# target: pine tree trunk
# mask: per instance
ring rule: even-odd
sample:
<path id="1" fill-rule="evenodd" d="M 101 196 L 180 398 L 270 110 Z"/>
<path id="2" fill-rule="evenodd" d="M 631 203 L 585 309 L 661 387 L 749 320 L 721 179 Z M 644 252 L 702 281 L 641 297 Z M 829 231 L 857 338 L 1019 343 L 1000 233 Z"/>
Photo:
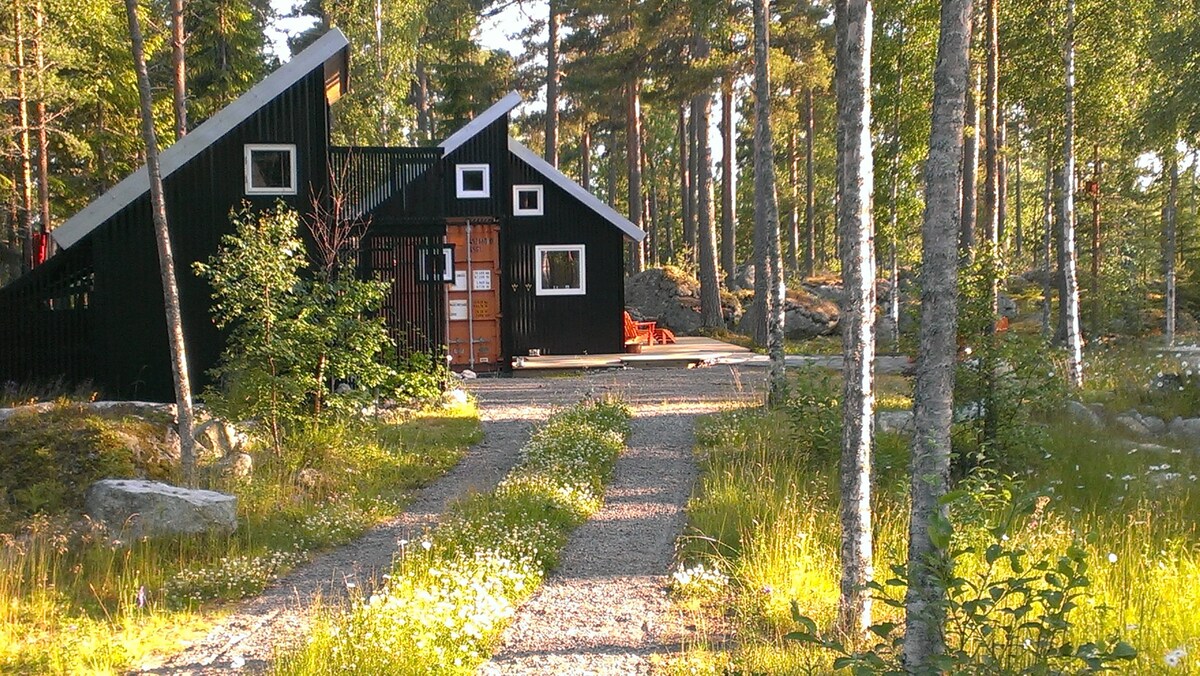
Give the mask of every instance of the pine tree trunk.
<path id="1" fill-rule="evenodd" d="M 784 399 L 786 388 L 783 339 L 784 287 L 781 254 L 773 137 L 770 120 L 769 21 L 770 15 L 769 0 L 755 0 L 753 5 L 754 19 L 754 80 L 755 100 L 754 169 L 755 259 L 756 263 L 755 286 L 755 302 L 761 315 L 769 355 L 768 400 L 769 405 L 780 405 Z"/>
<path id="2" fill-rule="evenodd" d="M 585 122 L 581 133 L 580 144 L 580 185 L 587 191 L 591 192 L 591 171 L 592 157 L 591 134 L 590 129 Z"/>
<path id="3" fill-rule="evenodd" d="M 635 75 L 626 84 L 625 90 L 626 98 L 626 144 L 628 203 L 630 221 L 639 228 L 643 227 L 642 216 L 643 201 L 642 196 L 642 181 L 641 158 L 642 154 L 641 133 L 641 113 L 640 80 Z M 630 274 L 641 273 L 645 268 L 645 250 L 642 242 L 631 242 Z"/>
<path id="4" fill-rule="evenodd" d="M 789 203 L 787 267 L 793 273 L 800 271 L 799 255 L 800 245 L 799 157 L 797 131 L 794 126 L 788 133 L 788 179 Z"/>
<path id="5" fill-rule="evenodd" d="M 1014 128 L 1014 142 L 1012 147 L 1016 150 L 1013 154 L 1014 164 L 1014 193 L 1015 219 L 1013 227 L 1016 259 L 1019 261 L 1023 254 L 1024 244 L 1022 169 L 1022 157 L 1023 153 L 1021 131 L 1021 126 L 1018 122 Z"/>
<path id="6" fill-rule="evenodd" d="M 874 403 L 873 364 L 875 354 L 874 323 L 876 265 L 874 255 L 871 204 L 874 177 L 871 141 L 870 67 L 873 14 L 871 0 L 836 0 L 838 40 L 837 98 L 840 166 L 839 181 L 841 198 L 838 215 L 841 243 L 844 298 L 841 316 L 844 352 L 843 423 L 841 462 L 841 554 L 842 572 L 836 625 L 846 635 L 863 636 L 871 624 L 871 594 L 866 585 L 873 579 L 870 485 Z"/>
<path id="7" fill-rule="evenodd" d="M 736 182 L 734 155 L 735 151 L 733 118 L 734 114 L 733 77 L 727 75 L 722 82 L 722 116 L 721 120 L 722 156 L 722 190 L 721 201 L 722 205 L 720 246 L 721 252 L 721 266 L 727 290 L 737 290 L 736 273 L 736 217 L 735 208 L 736 194 L 735 190 Z"/>
<path id="8" fill-rule="evenodd" d="M 815 214 L 815 172 L 814 107 L 812 86 L 805 90 L 805 142 L 806 146 L 805 155 L 805 188 L 806 192 L 805 207 L 806 245 L 804 268 L 804 275 L 809 278 L 815 273 L 815 260 L 823 260 L 823 256 L 817 256 L 817 245 Z"/>
<path id="9" fill-rule="evenodd" d="M 1167 153 L 1170 157 L 1168 169 L 1170 178 L 1164 215 L 1164 248 L 1163 257 L 1165 277 L 1165 309 L 1165 327 L 1164 338 L 1167 346 L 1175 345 L 1176 323 L 1176 278 L 1178 187 L 1179 172 L 1178 160 L 1173 147 Z"/>
<path id="10" fill-rule="evenodd" d="M 559 65 L 559 32 L 560 14 L 557 0 L 548 0 L 548 27 L 546 85 L 546 94 L 547 100 L 545 120 L 545 138 L 544 159 L 553 166 L 558 167 L 558 109 L 560 70 Z"/>
<path id="11" fill-rule="evenodd" d="M 712 155 L 707 133 L 697 135 L 697 194 L 699 275 L 702 325 L 706 328 L 715 329 L 724 328 L 720 297 L 720 289 L 717 268 L 717 253 L 713 203 Z M 707 130 L 710 124 L 712 100 L 709 94 L 701 94 L 694 100 L 694 108 L 698 113 L 696 120 L 696 129 Z"/>
<path id="12" fill-rule="evenodd" d="M 925 173 L 926 202 L 922 233 L 922 296 L 916 382 L 914 392 L 914 433 L 912 439 L 911 482 L 911 514 L 909 532 L 909 585 L 906 596 L 906 624 L 903 650 L 906 670 L 915 674 L 935 671 L 931 660 L 944 652 L 944 592 L 938 578 L 948 564 L 947 552 L 933 542 L 932 533 L 949 527 L 948 513 L 940 498 L 946 494 L 949 477 L 957 323 L 957 253 L 955 243 L 962 212 L 957 208 L 961 193 L 964 127 L 971 32 L 972 0 L 942 0 L 934 86 L 931 135 Z"/>
<path id="13" fill-rule="evenodd" d="M 681 105 L 678 118 L 680 177 L 680 191 L 682 230 L 683 241 L 679 248 L 685 257 L 692 258 L 693 254 L 692 247 L 695 240 L 695 223 L 692 196 L 693 192 L 692 187 L 693 178 L 690 125 L 687 118 L 690 102 Z"/>
<path id="14" fill-rule="evenodd" d="M 188 485 L 194 484 L 195 461 L 192 400 L 180 306 L 159 163 L 158 147 L 154 126 L 151 87 L 145 62 L 143 40 L 137 13 L 137 0 L 125 0 L 132 52 L 139 90 L 142 134 L 145 146 L 150 190 L 152 219 L 154 224 L 160 267 L 177 407 L 178 432 L 181 445 L 180 457 L 184 482 Z"/>
<path id="15" fill-rule="evenodd" d="M 37 264 L 42 262 L 46 256 L 52 254 L 51 248 L 52 244 L 49 234 L 53 226 L 50 197 L 50 178 L 48 132 L 48 122 L 44 74 L 46 70 L 44 46 L 45 30 L 45 16 L 43 0 L 36 0 L 34 8 L 36 33 L 32 42 L 36 71 L 35 75 L 37 94 L 35 106 L 35 123 L 37 130 L 38 188 L 40 239 Z"/>
<path id="16" fill-rule="evenodd" d="M 1065 294 L 1060 300 L 1066 307 L 1066 343 L 1068 351 L 1068 381 L 1071 387 L 1078 389 L 1083 385 L 1082 360 L 1082 341 L 1079 317 L 1079 299 L 1076 260 L 1074 191 L 1075 169 L 1074 140 L 1075 113 L 1074 98 L 1075 74 L 1075 0 L 1067 0 L 1067 33 L 1064 57 L 1066 75 L 1065 90 L 1065 101 L 1063 193 L 1063 220 L 1061 224 L 1064 267 L 1063 272 Z"/>
<path id="17" fill-rule="evenodd" d="M 701 115 L 699 97 L 693 97 L 688 122 L 689 159 L 690 165 L 689 173 L 691 178 L 689 199 L 692 224 L 690 230 L 691 236 L 688 240 L 688 248 L 692 260 L 696 262 L 698 253 L 699 225 L 700 218 L 701 156 L 699 132 L 699 119 Z M 707 130 L 705 135 L 705 145 L 707 145 Z"/>
<path id="18" fill-rule="evenodd" d="M 17 228 L 23 252 L 23 264 L 27 269 L 33 267 L 34 261 L 32 230 L 33 198 L 32 153 L 29 116 L 28 112 L 27 67 L 25 56 L 24 7 L 21 0 L 13 0 L 13 39 L 15 48 L 13 69 L 16 83 L 18 173 L 17 190 L 18 217 Z"/>
<path id="19" fill-rule="evenodd" d="M 966 102 L 964 148 L 962 157 L 961 216 L 960 222 L 959 245 L 961 257 L 964 261 L 973 259 L 976 240 L 977 198 L 977 171 L 979 159 L 979 145 L 980 141 L 979 114 L 976 97 L 978 74 L 970 80 L 973 84 L 968 90 Z"/>
<path id="20" fill-rule="evenodd" d="M 415 76 L 413 86 L 413 95 L 415 103 L 416 121 L 419 142 L 430 142 L 433 138 L 433 129 L 429 98 L 429 80 L 426 63 L 423 58 L 416 58 L 414 65 Z"/>
<path id="21" fill-rule="evenodd" d="M 170 0 L 171 28 L 171 50 L 172 84 L 175 141 L 177 141 L 186 135 L 188 126 L 187 115 L 187 106 L 185 34 L 184 0 Z"/>
<path id="22" fill-rule="evenodd" d="M 997 162 L 998 183 L 997 188 L 997 230 L 998 252 L 1008 252 L 1009 232 L 1010 226 L 1008 222 L 1008 186 L 1009 162 L 1008 129 L 1003 110 L 998 113 L 997 147 L 999 156 Z M 998 264 L 1002 265 L 1001 276 L 1004 272 L 1003 265 L 1006 259 L 1004 256 L 998 256 Z"/>

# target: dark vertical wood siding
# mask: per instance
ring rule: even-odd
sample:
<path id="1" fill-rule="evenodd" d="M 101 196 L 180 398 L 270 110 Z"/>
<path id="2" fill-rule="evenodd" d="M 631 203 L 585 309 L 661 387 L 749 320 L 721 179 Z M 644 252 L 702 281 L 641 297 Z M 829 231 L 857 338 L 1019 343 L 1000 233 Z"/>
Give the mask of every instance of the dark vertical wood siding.
<path id="1" fill-rule="evenodd" d="M 543 354 L 579 354 L 620 353 L 623 348 L 622 312 L 624 307 L 623 264 L 623 235 L 617 228 L 517 158 L 510 155 L 510 174 L 513 184 L 543 184 L 544 216 L 512 216 L 509 204 L 502 227 L 506 277 L 504 302 L 507 354 L 524 355 L 532 348 L 541 349 Z M 535 246 L 545 244 L 581 244 L 585 246 L 586 296 L 536 296 Z"/>
<path id="2" fill-rule="evenodd" d="M 510 213 L 511 191 L 511 181 L 509 177 L 508 126 L 508 119 L 506 114 L 478 133 L 446 156 L 443 162 L 443 174 L 440 178 L 444 181 L 445 215 L 450 218 L 471 217 L 496 217 Z M 490 168 L 490 198 L 459 199 L 456 194 L 456 167 L 460 164 L 487 164 Z"/>
<path id="3" fill-rule="evenodd" d="M 206 371 L 216 364 L 223 346 L 223 338 L 211 321 L 209 286 L 193 273 L 193 263 L 214 256 L 220 237 L 232 231 L 228 212 L 244 203 L 258 210 L 280 201 L 303 212 L 325 189 L 329 122 L 322 66 L 289 88 L 165 179 L 164 183 L 192 380 L 198 389 L 208 382 Z M 55 257 L 92 271 L 90 335 L 82 332 L 34 346 L 37 351 L 81 353 L 90 342 L 96 383 L 107 396 L 167 401 L 174 398 L 157 255 L 147 194 L 133 201 L 75 245 Z M 297 194 L 286 196 L 244 195 L 243 146 L 248 143 L 294 143 L 297 147 Z M 0 304 L 23 293 L 0 289 Z M 91 252 L 86 265 L 72 252 L 76 249 Z M 26 276 L 35 279 L 44 274 L 39 267 Z M 41 378 L 55 377 L 58 373 L 51 371 L 35 374 Z M 6 367 L 0 378 L 12 377 Z"/>
<path id="4" fill-rule="evenodd" d="M 413 352 L 443 353 L 446 340 L 445 284 L 417 281 L 417 251 L 423 247 L 440 246 L 444 239 L 445 227 L 439 224 L 422 227 L 400 228 L 384 223 L 374 226 L 365 237 L 359 252 L 360 272 L 363 277 L 391 283 L 380 311 L 396 344 L 396 357 L 402 358 Z"/>

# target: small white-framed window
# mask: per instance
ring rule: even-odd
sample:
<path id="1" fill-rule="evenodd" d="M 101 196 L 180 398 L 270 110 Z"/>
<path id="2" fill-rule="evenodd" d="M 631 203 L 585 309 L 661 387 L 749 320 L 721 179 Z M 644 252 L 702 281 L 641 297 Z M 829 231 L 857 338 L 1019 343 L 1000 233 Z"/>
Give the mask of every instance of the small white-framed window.
<path id="1" fill-rule="evenodd" d="M 490 198 L 490 166 L 486 164 L 457 164 L 456 169 L 456 194 L 458 198 Z"/>
<path id="2" fill-rule="evenodd" d="M 296 144 L 245 144 L 244 149 L 244 173 L 245 193 L 251 195 L 291 195 L 297 193 L 297 177 Z"/>
<path id="3" fill-rule="evenodd" d="M 585 245 L 535 245 L 536 295 L 586 295 L 586 268 Z"/>
<path id="4" fill-rule="evenodd" d="M 544 212 L 544 187 L 539 184 L 530 184 L 526 185 L 513 185 L 513 216 L 542 216 Z"/>

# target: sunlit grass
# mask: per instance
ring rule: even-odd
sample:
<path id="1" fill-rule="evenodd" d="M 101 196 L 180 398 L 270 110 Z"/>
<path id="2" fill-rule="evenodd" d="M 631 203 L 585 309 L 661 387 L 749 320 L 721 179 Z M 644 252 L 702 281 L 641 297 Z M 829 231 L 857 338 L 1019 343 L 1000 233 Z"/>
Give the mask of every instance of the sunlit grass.
<path id="1" fill-rule="evenodd" d="M 415 415 L 394 424 L 325 425 L 320 432 L 298 433 L 281 458 L 264 451 L 254 453 L 259 466 L 245 483 L 207 474 L 211 487 L 235 493 L 239 499 L 239 527 L 235 534 L 123 541 L 122 535 L 98 527 L 80 528 L 69 514 L 25 520 L 18 530 L 0 536 L 0 672 L 69 674 L 84 673 L 121 673 L 157 655 L 173 652 L 205 630 L 223 609 L 206 601 L 236 599 L 255 593 L 314 551 L 348 542 L 401 509 L 408 492 L 448 470 L 481 435 L 476 409 L 470 403 Z"/>
<path id="2" fill-rule="evenodd" d="M 407 544 L 386 583 L 367 598 L 358 598 L 344 615 L 328 610 L 313 629 L 305 648 L 278 658 L 274 670 L 280 674 L 325 674 L 349 672 L 363 674 L 469 674 L 489 656 L 494 643 L 519 603 L 533 593 L 556 561 L 569 532 L 600 508 L 605 484 L 628 435 L 628 411 L 619 403 L 581 404 L 552 415 L 522 450 L 522 460 L 491 494 L 473 494 L 455 506 L 435 531 Z"/>
<path id="3" fill-rule="evenodd" d="M 696 429 L 703 476 L 689 507 L 690 526 L 682 558 L 714 562 L 732 577 L 730 591 L 716 607 L 694 611 L 711 618 L 727 618 L 727 623 L 664 667 L 670 673 L 830 673 L 833 654 L 782 638 L 797 627 L 789 614 L 792 600 L 823 629 L 831 625 L 836 608 L 839 570 L 837 457 L 804 451 L 794 435 L 802 433 L 784 413 L 757 409 L 727 412 L 703 419 Z M 1109 435 L 1092 434 L 1063 421 L 1052 424 L 1036 460 L 1016 472 L 1024 488 L 1048 496 L 1045 508 L 1034 517 L 1018 517 L 1004 535 L 1006 546 L 1027 548 L 1034 555 L 1057 556 L 1074 543 L 1084 548 L 1089 566 L 1088 600 L 1072 614 L 1074 642 L 1119 636 L 1140 650 L 1128 672 L 1141 674 L 1200 673 L 1200 548 L 1196 526 L 1200 516 L 1200 485 L 1192 477 L 1200 472 L 1200 461 L 1192 451 L 1130 451 L 1131 445 Z M 876 441 L 874 515 L 876 580 L 891 578 L 890 567 L 907 557 L 907 440 L 883 434 Z M 983 527 L 999 514 L 987 508 L 978 514 L 958 514 L 957 543 L 985 543 L 995 540 Z M 960 558 L 957 573 L 968 578 L 984 570 L 982 554 Z M 875 621 L 902 622 L 900 611 L 876 602 Z M 1181 648 L 1185 653 L 1175 667 L 1168 667 L 1165 657 Z M 903 598 L 903 586 L 892 589 L 891 598 Z"/>

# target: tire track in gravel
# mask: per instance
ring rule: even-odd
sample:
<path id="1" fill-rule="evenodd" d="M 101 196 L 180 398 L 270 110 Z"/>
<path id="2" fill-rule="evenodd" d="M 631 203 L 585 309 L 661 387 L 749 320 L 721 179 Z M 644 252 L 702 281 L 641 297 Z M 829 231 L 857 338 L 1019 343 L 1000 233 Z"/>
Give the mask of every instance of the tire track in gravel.
<path id="1" fill-rule="evenodd" d="M 460 463 L 428 486 L 418 489 L 402 514 L 371 530 L 356 541 L 324 553 L 291 572 L 260 595 L 241 603 L 203 638 L 177 654 L 156 663 L 149 661 L 133 673 L 209 675 L 239 670 L 266 672 L 275 653 L 300 645 L 308 631 L 311 612 L 318 600 L 324 606 L 345 604 L 352 586 L 367 592 L 382 575 L 390 571 L 401 540 L 413 540 L 438 523 L 441 516 L 455 500 L 472 492 L 490 492 L 515 464 L 535 420 L 545 416 L 545 408 L 505 399 L 497 400 L 480 391 L 479 398 L 484 440 L 468 449 Z"/>
<path id="2" fill-rule="evenodd" d="M 743 388 L 741 371 L 720 367 L 692 371 L 659 369 L 621 372 L 599 388 L 621 396 L 633 409 L 632 435 L 627 450 L 618 461 L 602 509 L 572 535 L 559 565 L 536 594 L 518 610 L 492 660 L 481 668 L 479 674 L 648 674 L 651 655 L 677 651 L 691 633 L 674 612 L 665 591 L 677 539 L 686 524 L 685 506 L 698 472 L 693 456 L 695 416 L 754 401 L 758 387 Z M 753 386 L 758 384 L 763 374 L 755 370 Z"/>

